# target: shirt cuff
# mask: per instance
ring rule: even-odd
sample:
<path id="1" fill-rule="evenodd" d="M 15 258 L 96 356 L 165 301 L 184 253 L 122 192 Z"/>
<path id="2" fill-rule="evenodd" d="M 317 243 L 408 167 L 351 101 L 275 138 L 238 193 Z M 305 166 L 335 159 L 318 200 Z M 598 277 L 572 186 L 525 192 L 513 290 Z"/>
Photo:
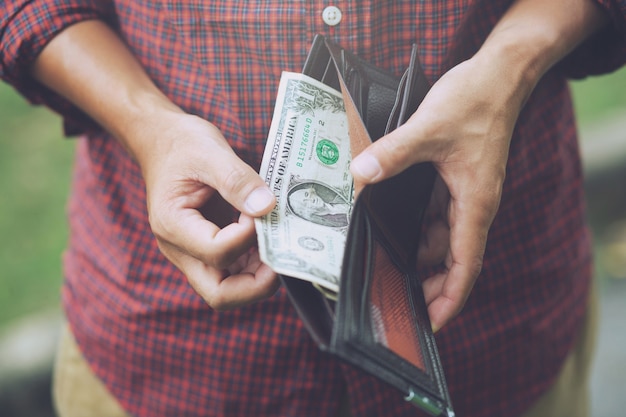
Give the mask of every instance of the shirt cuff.
<path id="1" fill-rule="evenodd" d="M 593 0 L 599 7 L 603 9 L 609 18 L 609 24 L 604 28 L 584 42 L 557 65 L 566 75 L 572 78 L 583 78 L 587 76 L 608 73 L 618 69 L 626 63 L 626 0 Z"/>

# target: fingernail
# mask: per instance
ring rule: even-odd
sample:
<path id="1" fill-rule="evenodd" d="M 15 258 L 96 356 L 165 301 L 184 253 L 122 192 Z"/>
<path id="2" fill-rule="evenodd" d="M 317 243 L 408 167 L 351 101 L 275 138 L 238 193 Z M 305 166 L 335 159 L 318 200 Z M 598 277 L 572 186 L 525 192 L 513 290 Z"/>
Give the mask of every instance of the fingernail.
<path id="1" fill-rule="evenodd" d="M 382 169 L 377 159 L 372 156 L 368 154 L 363 154 L 358 157 L 352 162 L 351 167 L 352 171 L 363 179 L 370 181 L 374 180 L 382 174 Z"/>
<path id="2" fill-rule="evenodd" d="M 274 203 L 274 196 L 268 189 L 264 188 L 257 188 L 250 193 L 247 198 L 244 204 L 246 210 L 251 214 L 255 214 L 263 211 L 267 208 Z"/>

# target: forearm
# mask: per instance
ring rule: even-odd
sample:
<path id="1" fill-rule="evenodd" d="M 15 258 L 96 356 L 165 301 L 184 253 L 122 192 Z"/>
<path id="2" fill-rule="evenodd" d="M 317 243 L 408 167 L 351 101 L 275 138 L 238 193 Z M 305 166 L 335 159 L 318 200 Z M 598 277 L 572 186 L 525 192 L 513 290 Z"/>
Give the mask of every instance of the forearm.
<path id="1" fill-rule="evenodd" d="M 235 154 L 219 130 L 212 124 L 199 117 L 188 115 L 175 105 L 158 89 L 126 46 L 104 23 L 95 20 L 82 22 L 69 27 L 54 38 L 44 49 L 34 64 L 32 72 L 37 79 L 74 103 L 120 140 L 134 157 L 141 168 L 146 186 L 148 216 L 153 233 L 163 254 L 186 275 L 191 285 L 212 307 L 222 309 L 244 305 L 269 296 L 277 289 L 278 281 L 275 274 L 259 260 L 258 252 L 250 248 L 255 238 L 254 216 L 266 215 L 275 204 L 275 197 L 259 175 Z M 229 222 L 232 215 L 231 207 L 243 214 L 236 221 Z M 218 203 L 223 197 L 230 205 Z"/>
<path id="2" fill-rule="evenodd" d="M 164 114 L 181 112 L 154 84 L 126 46 L 112 30 L 101 21 L 91 20 L 72 25 L 56 36 L 43 50 L 36 60 L 32 69 L 33 76 L 45 85 L 73 102 L 122 142 L 134 157 L 150 147 L 140 141 L 150 136 L 134 134 L 139 130 L 149 128 L 153 120 L 159 120 Z"/>

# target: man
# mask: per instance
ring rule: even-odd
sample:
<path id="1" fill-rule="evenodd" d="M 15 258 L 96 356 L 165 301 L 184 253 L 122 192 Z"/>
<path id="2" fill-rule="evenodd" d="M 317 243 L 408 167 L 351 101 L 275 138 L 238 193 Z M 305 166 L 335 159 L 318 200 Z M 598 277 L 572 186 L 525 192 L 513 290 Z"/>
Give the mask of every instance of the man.
<path id="1" fill-rule="evenodd" d="M 276 201 L 256 172 L 261 157 L 281 70 L 299 70 L 314 34 L 323 33 L 374 64 L 396 73 L 407 64 L 410 44 L 417 41 L 423 66 L 434 85 L 418 111 L 404 126 L 375 143 L 351 163 L 356 180 L 378 182 L 419 161 L 433 161 L 440 177 L 432 207 L 441 209 L 440 221 L 433 221 L 421 259 L 435 264 L 423 286 L 438 341 L 455 408 L 461 416 L 520 415 L 553 394 L 552 387 L 573 354 L 585 316 L 591 270 L 589 239 L 584 223 L 580 167 L 573 119 L 565 77 L 611 70 L 623 63 L 626 5 L 623 0 L 361 2 L 329 5 L 325 2 L 169 2 L 70 0 L 8 1 L 1 12 L 2 77 L 35 102 L 43 102 L 64 115 L 68 134 L 83 133 L 77 147 L 76 173 L 69 211 L 72 234 L 65 260 L 64 304 L 71 330 L 92 371 L 126 412 L 136 416 L 336 415 L 347 398 L 352 416 L 418 414 L 392 389 L 318 352 L 291 308 L 272 271 L 258 260 L 252 218 L 268 212 Z M 59 395 L 61 415 L 86 415 L 90 410 L 61 400 L 73 397 L 68 391 Z M 241 215 L 225 221 L 227 211 L 216 208 L 218 192 Z M 566 399 L 547 411 L 563 410 Z M 58 391 L 69 381 L 59 378 Z"/>
<path id="2" fill-rule="evenodd" d="M 350 206 L 347 201 L 334 190 L 312 183 L 305 183 L 303 187 L 296 187 L 288 193 L 288 206 L 295 214 L 303 219 L 313 223 L 330 227 L 340 227 L 347 228 L 348 224 L 348 215 Z M 319 187 L 325 194 L 326 199 L 320 196 L 315 187 Z"/>

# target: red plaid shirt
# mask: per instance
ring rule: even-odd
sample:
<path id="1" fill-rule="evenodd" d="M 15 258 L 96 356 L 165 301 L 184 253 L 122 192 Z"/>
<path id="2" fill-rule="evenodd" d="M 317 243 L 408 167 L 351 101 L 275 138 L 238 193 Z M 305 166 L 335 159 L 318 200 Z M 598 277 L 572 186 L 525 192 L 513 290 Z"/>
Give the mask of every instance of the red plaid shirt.
<path id="1" fill-rule="evenodd" d="M 325 24 L 321 14 L 329 1 L 238 1 L 18 0 L 4 2 L 0 14 L 0 75 L 35 103 L 44 103 L 64 115 L 68 134 L 84 133 L 77 147 L 75 173 L 69 211 L 71 238 L 65 258 L 64 306 L 76 339 L 93 369 L 129 412 L 137 416 L 333 416 L 345 390 L 349 391 L 353 416 L 420 415 L 397 391 L 332 359 L 316 348 L 282 291 L 270 299 L 232 312 L 212 312 L 190 287 L 185 278 L 160 254 L 148 223 L 141 172 L 118 143 L 89 120 L 82 113 L 29 78 L 27 68 L 42 47 L 65 26 L 90 18 L 100 18 L 115 26 L 158 85 L 176 104 L 217 124 L 241 157 L 258 168 L 268 130 L 280 72 L 300 70 L 314 34 L 323 33 L 367 60 L 398 74 L 407 64 L 411 44 L 417 41 L 425 70 L 432 82 L 457 62 L 474 54 L 510 1 L 381 1 L 336 2 L 344 16 L 334 28 Z M 490 233 L 483 270 L 462 314 L 436 336 L 455 408 L 460 416 L 519 415 L 549 386 L 577 336 L 586 305 L 591 269 L 589 234 L 586 228 L 577 140 L 565 75 L 582 76 L 615 68 L 624 58 L 625 1 L 597 0 L 613 17 L 614 26 L 549 72 L 535 90 L 520 117 L 513 138 L 501 206 Z"/>

